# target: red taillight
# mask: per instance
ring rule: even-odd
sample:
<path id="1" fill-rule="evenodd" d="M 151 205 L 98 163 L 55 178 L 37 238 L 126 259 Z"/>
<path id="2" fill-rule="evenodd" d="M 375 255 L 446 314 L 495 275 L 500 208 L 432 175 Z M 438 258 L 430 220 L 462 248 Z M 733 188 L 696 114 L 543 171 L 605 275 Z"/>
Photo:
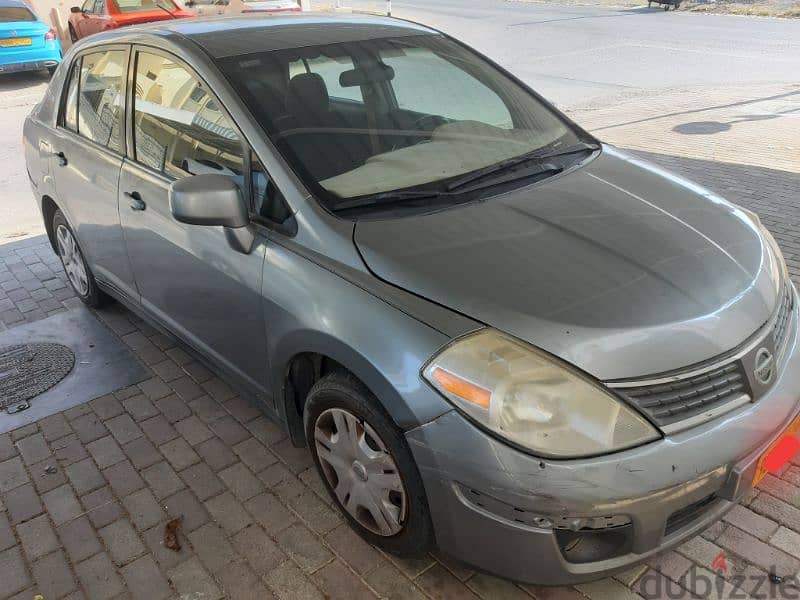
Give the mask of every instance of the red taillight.
<path id="1" fill-rule="evenodd" d="M 56 39 L 56 32 L 52 27 L 45 35 L 44 37 L 45 41 L 51 41 Z"/>

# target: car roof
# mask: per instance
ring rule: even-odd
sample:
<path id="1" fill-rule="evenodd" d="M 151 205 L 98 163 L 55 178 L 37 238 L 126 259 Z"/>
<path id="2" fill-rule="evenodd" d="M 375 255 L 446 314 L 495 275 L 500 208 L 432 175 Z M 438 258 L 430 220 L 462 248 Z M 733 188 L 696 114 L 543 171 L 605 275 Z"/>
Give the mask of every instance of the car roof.
<path id="1" fill-rule="evenodd" d="M 312 14 L 288 16 L 251 15 L 246 15 L 177 19 L 138 26 L 126 27 L 102 34 L 105 42 L 112 42 L 126 34 L 147 33 L 162 35 L 176 34 L 194 41 L 214 58 L 220 58 L 310 46 L 369 40 L 387 37 L 398 37 L 439 33 L 429 28 L 403 20 L 365 15 L 338 15 Z"/>
<path id="2" fill-rule="evenodd" d="M 0 8 L 15 7 L 22 7 L 27 8 L 33 12 L 30 6 L 24 2 L 20 0 L 0 0 Z"/>

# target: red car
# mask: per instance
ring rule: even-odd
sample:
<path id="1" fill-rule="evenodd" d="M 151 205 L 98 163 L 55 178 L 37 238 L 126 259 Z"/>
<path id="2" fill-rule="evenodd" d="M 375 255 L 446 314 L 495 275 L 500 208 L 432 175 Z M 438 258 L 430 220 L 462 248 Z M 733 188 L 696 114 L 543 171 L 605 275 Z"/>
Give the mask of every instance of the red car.
<path id="1" fill-rule="evenodd" d="M 81 7 L 74 6 L 70 9 L 69 24 L 69 31 L 70 37 L 73 42 L 95 33 L 128 25 L 165 20 L 175 18 L 184 18 L 196 16 L 193 13 L 179 7 L 171 0 L 85 0 Z"/>

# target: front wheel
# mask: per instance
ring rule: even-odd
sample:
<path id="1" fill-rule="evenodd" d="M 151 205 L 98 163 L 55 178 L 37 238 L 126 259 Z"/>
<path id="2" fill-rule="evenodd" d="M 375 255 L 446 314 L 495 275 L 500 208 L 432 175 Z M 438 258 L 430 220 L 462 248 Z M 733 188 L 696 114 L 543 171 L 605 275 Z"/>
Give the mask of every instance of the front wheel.
<path id="1" fill-rule="evenodd" d="M 86 304 L 95 308 L 100 308 L 109 302 L 110 298 L 102 291 L 98 287 L 94 277 L 84 257 L 72 230 L 63 214 L 60 210 L 56 210 L 53 219 L 53 229 L 58 253 L 70 284 L 77 296 Z"/>
<path id="2" fill-rule="evenodd" d="M 423 556 L 432 546 L 433 535 L 422 480 L 403 434 L 391 420 L 373 394 L 355 378 L 343 373 L 333 373 L 319 380 L 309 393 L 305 408 L 304 421 L 306 435 L 315 464 L 329 493 L 351 525 L 366 541 L 386 551 L 405 557 Z"/>

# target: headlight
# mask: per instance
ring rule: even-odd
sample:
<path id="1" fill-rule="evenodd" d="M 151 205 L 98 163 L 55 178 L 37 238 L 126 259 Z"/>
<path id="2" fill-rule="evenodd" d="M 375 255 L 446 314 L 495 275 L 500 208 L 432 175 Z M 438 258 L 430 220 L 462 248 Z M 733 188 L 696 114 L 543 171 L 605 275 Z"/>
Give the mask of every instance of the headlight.
<path id="1" fill-rule="evenodd" d="M 585 457 L 629 448 L 659 438 L 659 434 L 650 423 L 607 391 L 537 349 L 498 331 L 487 329 L 457 341 L 438 354 L 425 369 L 423 375 L 436 389 L 473 419 L 491 431 L 539 455 L 561 458 Z"/>

